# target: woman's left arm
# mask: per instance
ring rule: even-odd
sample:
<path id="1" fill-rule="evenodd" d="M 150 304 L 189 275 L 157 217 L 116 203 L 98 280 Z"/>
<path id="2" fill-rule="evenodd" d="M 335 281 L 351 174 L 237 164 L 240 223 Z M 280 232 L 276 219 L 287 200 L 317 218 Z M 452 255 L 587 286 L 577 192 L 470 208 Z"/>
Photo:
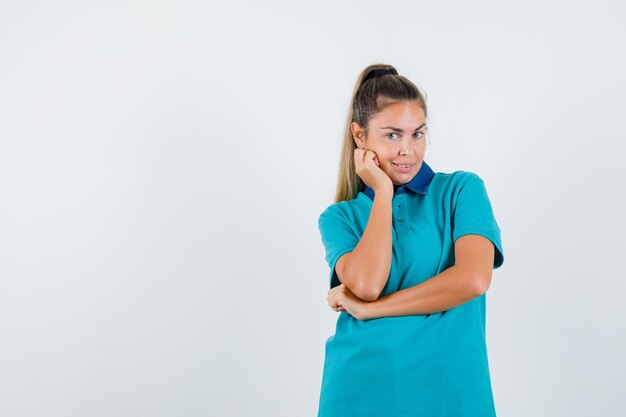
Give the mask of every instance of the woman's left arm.
<path id="1" fill-rule="evenodd" d="M 419 284 L 381 297 L 374 301 L 368 302 L 362 306 L 361 320 L 392 316 L 431 314 L 447 310 L 462 304 L 485 293 L 490 286 L 494 261 L 494 246 L 492 241 L 481 235 L 469 234 L 458 238 L 455 243 L 455 265 Z"/>

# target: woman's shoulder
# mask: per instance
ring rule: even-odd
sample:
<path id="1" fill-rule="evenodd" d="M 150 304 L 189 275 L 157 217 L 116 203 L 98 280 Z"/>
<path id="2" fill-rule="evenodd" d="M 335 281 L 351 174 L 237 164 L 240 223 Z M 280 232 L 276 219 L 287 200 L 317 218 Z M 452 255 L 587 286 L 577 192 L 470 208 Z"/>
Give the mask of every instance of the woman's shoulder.
<path id="1" fill-rule="evenodd" d="M 330 217 L 347 219 L 354 218 L 355 214 L 359 211 L 357 208 L 363 201 L 363 197 L 368 198 L 367 196 L 361 194 L 363 193 L 358 193 L 355 197 L 349 200 L 346 200 L 331 204 L 324 209 L 321 213 L 319 217 L 320 219 L 324 217 Z"/>
<path id="2" fill-rule="evenodd" d="M 465 184 L 469 182 L 483 182 L 483 179 L 476 173 L 472 171 L 462 170 L 457 170 L 450 172 L 437 172 L 433 178 L 433 181 L 437 182 L 443 186 L 454 186 L 461 185 Z"/>
<path id="3" fill-rule="evenodd" d="M 433 179 L 437 178 L 439 180 L 447 182 L 452 182 L 456 183 L 461 182 L 476 180 L 483 180 L 476 172 L 465 170 L 458 170 L 450 172 L 436 172 Z"/>
<path id="4" fill-rule="evenodd" d="M 348 210 L 350 206 L 354 204 L 353 201 L 356 199 L 351 199 L 353 200 L 346 200 L 335 203 L 333 203 L 329 205 L 322 211 L 321 215 L 328 214 L 337 214 L 344 213 Z"/>
<path id="5" fill-rule="evenodd" d="M 444 195 L 448 195 L 450 194 L 455 195 L 465 188 L 469 186 L 469 188 L 479 188 L 484 186 L 484 181 L 477 173 L 467 170 L 457 170 L 450 172 L 437 172 L 433 178 L 432 182 L 433 189 L 437 190 Z"/>

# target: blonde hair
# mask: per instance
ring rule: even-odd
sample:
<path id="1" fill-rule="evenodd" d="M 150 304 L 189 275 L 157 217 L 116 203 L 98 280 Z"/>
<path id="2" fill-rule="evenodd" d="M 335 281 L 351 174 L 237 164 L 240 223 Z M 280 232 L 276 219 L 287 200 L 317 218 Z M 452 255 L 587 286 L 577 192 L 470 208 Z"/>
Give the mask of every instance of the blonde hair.
<path id="1" fill-rule="evenodd" d="M 373 115 L 381 111 L 383 106 L 393 101 L 416 101 L 423 110 L 427 118 L 426 94 L 421 92 L 419 88 L 404 76 L 399 75 L 397 71 L 393 66 L 379 63 L 367 66 L 360 74 L 355 85 L 345 127 L 342 151 L 340 157 L 335 199 L 335 203 L 353 199 L 363 187 L 364 183 L 356 173 L 354 161 L 354 151 L 357 147 L 351 129 L 351 122 L 357 122 L 364 130 L 367 137 L 369 122 Z M 381 70 L 386 70 L 390 73 L 378 75 Z"/>

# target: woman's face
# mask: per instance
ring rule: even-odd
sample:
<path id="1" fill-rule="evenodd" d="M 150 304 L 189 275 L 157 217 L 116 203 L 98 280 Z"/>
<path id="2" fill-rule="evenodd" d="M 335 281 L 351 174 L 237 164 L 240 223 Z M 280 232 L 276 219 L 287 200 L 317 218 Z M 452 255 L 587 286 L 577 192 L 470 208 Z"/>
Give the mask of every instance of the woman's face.
<path id="1" fill-rule="evenodd" d="M 423 110 L 416 101 L 396 101 L 385 105 L 381 111 L 373 116 L 370 120 L 367 138 L 364 131 L 356 122 L 352 122 L 351 128 L 356 143 L 359 148 L 374 151 L 378 158 L 379 166 L 389 177 L 395 186 L 409 182 L 421 168 L 426 148 L 426 135 L 425 116 Z M 408 168 L 401 167 L 395 164 L 409 164 Z"/>

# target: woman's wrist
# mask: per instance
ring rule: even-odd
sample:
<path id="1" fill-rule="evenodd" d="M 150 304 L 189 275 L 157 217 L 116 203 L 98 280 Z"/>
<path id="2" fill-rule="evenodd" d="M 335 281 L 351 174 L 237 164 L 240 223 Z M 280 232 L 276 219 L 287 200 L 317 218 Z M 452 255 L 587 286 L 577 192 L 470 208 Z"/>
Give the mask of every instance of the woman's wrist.
<path id="1" fill-rule="evenodd" d="M 377 305 L 376 306 L 377 301 L 370 301 L 363 304 L 363 312 L 360 319 L 363 320 L 367 320 L 371 319 L 378 318 L 376 309 Z"/>
<path id="2" fill-rule="evenodd" d="M 374 189 L 373 190 L 375 195 L 374 199 L 375 198 L 379 196 L 382 196 L 391 200 L 393 197 L 394 193 L 393 186 L 391 187 L 381 187 Z"/>

